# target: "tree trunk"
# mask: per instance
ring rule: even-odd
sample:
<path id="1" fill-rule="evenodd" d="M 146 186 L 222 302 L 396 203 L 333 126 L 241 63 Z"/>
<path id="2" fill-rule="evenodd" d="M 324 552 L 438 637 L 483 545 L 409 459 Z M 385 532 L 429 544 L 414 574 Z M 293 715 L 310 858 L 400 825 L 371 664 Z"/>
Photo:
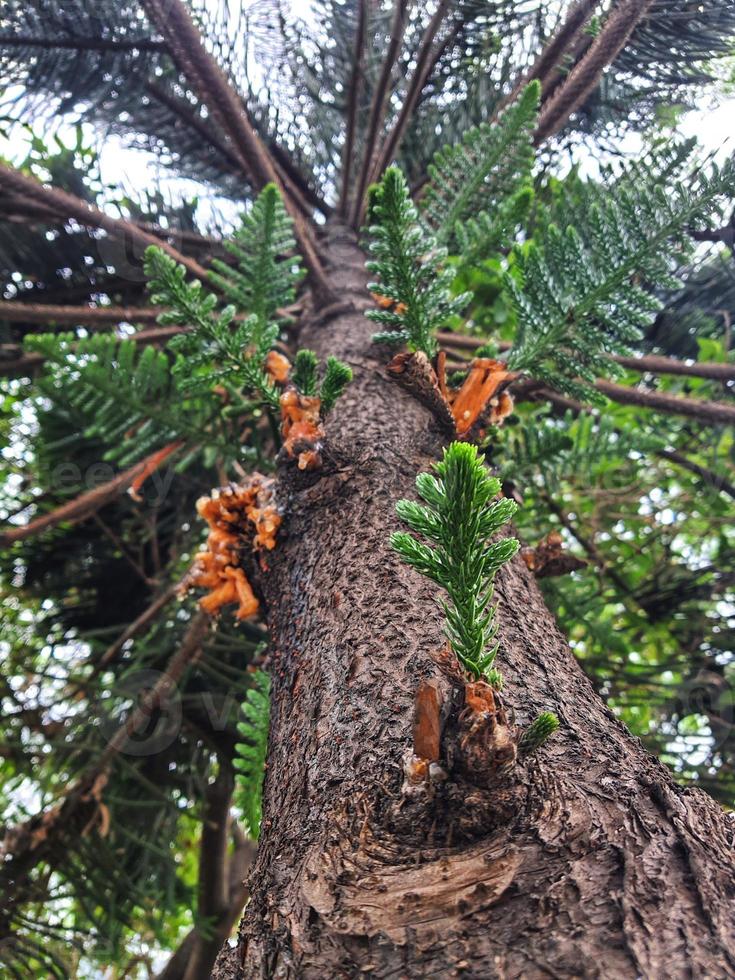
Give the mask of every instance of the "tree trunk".
<path id="1" fill-rule="evenodd" d="M 350 362 L 356 378 L 328 421 L 326 465 L 320 473 L 305 475 L 288 466 L 280 473 L 280 492 L 288 512 L 266 582 L 272 643 L 273 709 L 261 840 L 237 950 L 223 955 L 213 975 L 226 978 L 437 977 L 732 977 L 735 973 L 733 823 L 704 792 L 677 788 L 666 769 L 643 749 L 593 691 L 520 559 L 499 574 L 500 666 L 506 680 L 505 700 L 521 726 L 545 709 L 558 713 L 562 728 L 544 748 L 487 789 L 464 782 L 452 772 L 434 799 L 402 797 L 402 756 L 411 743 L 415 691 L 422 680 L 441 677 L 429 654 L 444 646 L 435 589 L 391 554 L 387 538 L 399 525 L 393 509 L 398 498 L 414 495 L 414 477 L 440 455 L 443 438 L 426 408 L 386 377 L 382 353 L 371 348 L 363 254 L 342 229 L 331 229 L 329 250 L 336 293 L 357 310 L 305 328 L 301 344 Z"/>

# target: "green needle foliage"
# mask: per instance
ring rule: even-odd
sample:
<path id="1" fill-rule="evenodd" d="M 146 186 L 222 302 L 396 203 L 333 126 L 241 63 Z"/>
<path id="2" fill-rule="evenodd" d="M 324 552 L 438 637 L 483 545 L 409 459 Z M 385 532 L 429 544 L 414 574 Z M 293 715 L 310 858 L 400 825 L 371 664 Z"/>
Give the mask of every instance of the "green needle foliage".
<path id="1" fill-rule="evenodd" d="M 241 708 L 245 719 L 237 724 L 238 731 L 244 740 L 236 745 L 237 755 L 232 763 L 237 771 L 235 798 L 234 802 L 242 812 L 250 837 L 258 839 L 262 815 L 262 788 L 267 750 L 270 710 L 270 677 L 266 672 L 259 670 L 252 675 L 252 685 Z"/>
<path id="2" fill-rule="evenodd" d="M 597 377 L 621 373 L 609 355 L 628 353 L 661 306 L 652 289 L 678 285 L 672 277 L 675 259 L 686 255 L 689 243 L 687 230 L 720 213 L 724 198 L 735 190 L 735 165 L 731 160 L 720 169 L 714 166 L 709 174 L 700 172 L 664 190 L 658 182 L 648 183 L 620 178 L 613 187 L 583 185 L 584 206 L 577 211 L 583 224 L 562 228 L 553 223 L 542 229 L 531 242 L 515 247 L 506 281 L 517 315 L 518 327 L 508 362 L 510 369 L 529 372 L 533 377 L 575 398 L 605 403 L 592 384 Z"/>
<path id="3" fill-rule="evenodd" d="M 301 349 L 296 354 L 290 380 L 303 396 L 316 396 L 318 391 L 318 356 L 310 349 Z"/>
<path id="4" fill-rule="evenodd" d="M 67 404 L 89 422 L 83 433 L 89 438 L 97 439 L 107 447 L 103 457 L 125 468 L 172 441 L 183 441 L 188 448 L 207 444 L 209 452 L 231 453 L 232 447 L 221 419 L 221 400 L 207 390 L 195 394 L 181 389 L 179 376 L 173 371 L 170 356 L 151 346 L 142 348 L 132 340 L 121 340 L 107 334 L 100 334 L 81 340 L 71 333 L 30 336 L 25 348 L 43 355 L 47 361 L 45 374 L 38 383 L 38 391 L 57 405 Z M 186 453 L 181 459 L 182 464 L 192 461 L 191 453 Z"/>
<path id="5" fill-rule="evenodd" d="M 542 712 L 537 717 L 522 734 L 519 744 L 520 749 L 522 753 L 529 754 L 539 749 L 559 729 L 559 720 L 556 715 L 550 712 Z"/>
<path id="6" fill-rule="evenodd" d="M 499 201 L 492 211 L 482 211 L 458 224 L 455 229 L 456 248 L 460 259 L 460 266 L 466 267 L 476 265 L 491 256 L 509 248 L 518 229 L 526 222 L 534 200 L 534 191 L 530 185 L 525 185 L 510 197 Z"/>
<path id="7" fill-rule="evenodd" d="M 175 440 L 184 443 L 178 468 L 182 468 L 202 453 L 210 464 L 214 458 L 244 460 L 253 450 L 241 446 L 228 428 L 227 417 L 249 416 L 254 425 L 253 409 L 263 407 L 274 413 L 279 410 L 279 394 L 263 365 L 279 334 L 278 308 L 291 301 L 302 274 L 296 258 L 283 259 L 283 253 L 292 250 L 291 224 L 275 187 L 269 184 L 255 201 L 230 247 L 240 266 L 235 269 L 220 263 L 221 271 L 212 278 L 234 302 L 220 309 L 218 297 L 204 290 L 199 280 L 187 281 L 185 268 L 155 245 L 145 252 L 145 269 L 153 302 L 170 308 L 158 318 L 161 324 L 187 326 L 187 331 L 170 339 L 165 352 L 103 334 L 81 339 L 70 333 L 28 336 L 25 348 L 42 354 L 51 365 L 39 386 L 52 401 L 64 400 L 90 421 L 86 433 L 109 447 L 104 457 L 124 467 Z M 344 388 L 345 367 L 328 366 L 324 382 L 329 408 Z M 225 408 L 215 388 L 225 388 L 230 404 Z"/>
<path id="8" fill-rule="evenodd" d="M 444 263 L 447 253 L 421 225 L 417 210 L 410 197 L 409 190 L 402 172 L 397 167 L 390 167 L 371 197 L 371 216 L 374 222 L 368 230 L 370 238 L 369 251 L 375 257 L 367 262 L 367 269 L 377 277 L 367 288 L 392 300 L 398 305 L 393 309 L 370 310 L 365 314 L 373 321 L 384 325 L 390 329 L 374 336 L 376 342 L 407 346 L 412 351 L 422 351 L 430 358 L 436 354 L 437 348 L 434 332 L 465 307 L 471 298 L 469 293 L 453 296 L 450 288 L 454 275 L 453 270 Z"/>
<path id="9" fill-rule="evenodd" d="M 490 538 L 511 519 L 518 506 L 510 499 L 496 499 L 500 489 L 499 481 L 491 476 L 475 446 L 454 441 L 445 451 L 443 460 L 434 465 L 436 476 L 424 472 L 417 477 L 416 488 L 426 505 L 407 500 L 400 500 L 396 508 L 398 514 L 411 530 L 431 542 L 428 546 L 405 531 L 391 534 L 391 545 L 406 562 L 447 591 L 449 602 L 443 602 L 446 619 L 445 629 L 452 649 L 460 663 L 472 678 L 486 680 L 499 689 L 503 681 L 493 665 L 497 653 L 495 607 L 491 604 L 496 571 L 518 551 L 518 541 L 513 537 L 490 543 Z"/>
<path id="10" fill-rule="evenodd" d="M 296 247 L 292 232 L 292 222 L 285 209 L 278 190 L 274 184 L 268 184 L 263 189 L 232 239 L 224 243 L 225 248 L 237 260 L 236 268 L 214 257 L 211 263 L 210 280 L 240 311 L 253 314 L 262 330 L 277 317 L 277 311 L 293 301 L 297 284 L 303 276 L 299 258 L 293 254 Z"/>
<path id="11" fill-rule="evenodd" d="M 319 393 L 322 413 L 326 414 L 330 411 L 353 377 L 352 369 L 348 365 L 329 355 L 327 359 L 326 369 Z"/>
<path id="12" fill-rule="evenodd" d="M 583 414 L 578 416 L 569 411 L 560 418 L 534 415 L 519 419 L 519 424 L 496 434 L 503 457 L 498 466 L 498 474 L 501 481 L 511 480 L 518 485 L 532 481 L 539 487 L 556 496 L 563 482 L 573 480 L 577 486 L 594 485 L 597 468 L 603 463 L 614 465 L 625 461 L 636 455 L 642 458 L 665 447 L 666 441 L 664 436 L 636 428 L 617 428 L 615 419 L 608 415 Z"/>
<path id="13" fill-rule="evenodd" d="M 217 313 L 217 296 L 205 293 L 199 280 L 187 282 L 185 269 L 159 248 L 152 246 L 146 251 L 145 269 L 153 302 L 172 306 L 171 312 L 160 315 L 159 322 L 167 324 L 189 324 L 194 328 L 175 337 L 168 344 L 178 355 L 172 370 L 183 388 L 198 394 L 220 384 L 232 393 L 243 393 L 275 410 L 278 406 L 278 392 L 263 367 L 264 360 L 278 337 L 278 324 L 265 324 L 254 314 L 235 324 L 236 307 L 230 304 Z"/>
<path id="14" fill-rule="evenodd" d="M 191 325 L 193 329 L 173 339 L 168 346 L 179 355 L 173 371 L 193 393 L 210 389 L 214 384 L 221 385 L 237 397 L 244 395 L 276 411 L 278 407 L 278 392 L 263 369 L 265 358 L 279 337 L 278 309 L 292 301 L 296 286 L 303 274 L 297 258 L 283 258 L 296 247 L 291 232 L 292 223 L 286 212 L 276 187 L 270 183 L 261 191 L 232 241 L 224 244 L 237 261 L 237 268 L 215 259 L 210 279 L 232 302 L 218 313 L 218 298 L 213 294 L 206 294 L 199 281 L 186 282 L 186 270 L 155 245 L 147 250 L 145 269 L 153 301 L 172 307 L 158 319 L 163 324 Z M 246 314 L 245 319 L 235 322 L 237 312 Z"/>
<path id="15" fill-rule="evenodd" d="M 489 254 L 496 250 L 513 227 L 525 216 L 532 201 L 531 172 L 535 157 L 532 138 L 537 121 L 540 85 L 536 80 L 526 88 L 518 100 L 503 113 L 496 124 L 483 124 L 467 131 L 460 141 L 439 151 L 428 169 L 430 181 L 422 200 L 422 214 L 438 241 L 451 247 L 458 243 L 460 253 Z"/>
<path id="16" fill-rule="evenodd" d="M 318 371 L 318 358 L 312 350 L 302 349 L 297 352 L 291 377 L 291 381 L 301 394 L 307 396 L 318 396 L 321 401 L 321 412 L 324 416 L 330 411 L 353 377 L 352 369 L 345 363 L 332 356 L 328 357 L 323 380 L 319 384 Z"/>

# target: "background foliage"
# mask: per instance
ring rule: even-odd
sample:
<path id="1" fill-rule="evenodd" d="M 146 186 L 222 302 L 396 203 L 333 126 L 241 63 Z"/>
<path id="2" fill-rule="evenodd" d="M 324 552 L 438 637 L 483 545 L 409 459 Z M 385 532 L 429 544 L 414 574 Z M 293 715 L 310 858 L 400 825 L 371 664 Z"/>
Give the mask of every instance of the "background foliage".
<path id="1" fill-rule="evenodd" d="M 63 524 L 2 551 L 0 818 L 5 830 L 53 807 L 98 759 L 144 689 L 162 675 L 196 624 L 196 599 L 173 594 L 205 535 L 194 502 L 213 487 L 272 466 L 279 442 L 262 361 L 272 347 L 290 349 L 304 295 L 290 227 L 271 193 L 257 203 L 233 150 L 137 2 L 7 0 L 0 22 L 1 125 L 13 166 L 126 219 L 213 269 L 242 319 L 221 321 L 163 257 L 148 261 L 161 301 L 183 304 L 199 331 L 155 347 L 122 338 L 155 328 L 155 312 L 110 324 L 81 316 L 61 321 L 0 314 L 1 412 L 0 517 L 13 528 L 105 483 L 119 470 L 177 438 L 188 444 L 139 488 L 139 499 L 120 494 L 82 521 Z M 547 315 L 590 285 L 570 275 L 574 239 L 560 245 L 554 228 L 573 224 L 585 246 L 592 204 L 617 199 L 629 210 L 623 245 L 635 254 L 639 234 L 696 192 L 687 175 L 710 164 L 676 136 L 682 112 L 732 86 L 735 10 L 729 1 L 656 3 L 578 111 L 538 153 L 530 146 L 539 93 L 532 85 L 499 129 L 486 126 L 567 11 L 560 3 L 458 0 L 449 4 L 435 61 L 395 156 L 418 203 L 408 216 L 419 229 L 413 258 L 424 259 L 424 233 L 448 248 L 440 286 L 447 321 L 417 324 L 422 344 L 436 326 L 471 335 L 494 354 L 518 339 L 523 293 L 535 248 L 555 253 L 556 265 L 537 279 Z M 545 381 L 557 388 L 555 400 L 527 393 L 503 428 L 490 430 L 483 446 L 507 493 L 521 502 L 515 528 L 527 548 L 559 530 L 566 551 L 587 562 L 571 574 L 541 579 L 545 595 L 595 686 L 620 716 L 686 783 L 703 786 L 727 807 L 735 806 L 733 433 L 723 422 L 602 399 L 594 412 L 549 343 Z M 264 756 L 265 626 L 224 613 L 179 681 L 175 700 L 142 737 L 144 752 L 119 752 L 102 793 L 104 828 L 65 840 L 36 867 L 0 956 L 11 977 L 94 976 L 112 965 L 115 976 L 153 976 L 193 929 L 211 927 L 198 901 L 208 817 L 228 779 L 233 821 L 226 848 L 233 859 L 245 830 L 257 834 L 260 765 Z M 339 195 L 360 3 L 317 0 L 303 16 L 279 0 L 191 4 L 215 54 L 241 92 L 250 120 L 320 220 L 330 215 Z M 625 338 L 634 353 L 733 365 L 731 318 L 735 310 L 731 192 L 724 182 L 717 193 L 722 215 L 690 213 L 695 247 L 656 251 L 629 293 L 614 295 L 612 317 L 624 307 L 641 335 Z M 143 251 L 23 199 L 0 183 L 0 290 L 9 303 L 149 309 Z M 364 150 L 392 17 L 390 4 L 372 4 L 366 32 L 363 87 L 354 122 L 356 160 Z M 629 389 L 728 403 L 733 381 L 634 371 L 620 365 L 618 383 Z M 396 124 L 433 6 L 415 5 L 388 82 L 384 131 Z M 101 160 L 121 147 L 138 149 L 153 162 L 144 188 L 113 180 Z M 270 260 L 252 272 L 267 251 L 248 234 L 259 206 L 272 217 Z M 192 383 L 227 358 L 232 322 L 239 332 L 218 392 Z M 247 292 L 259 276 L 278 287 L 270 303 Z M 121 363 L 141 401 L 136 412 L 122 396 Z M 677 187 L 667 199 L 635 197 L 641 187 Z M 84 377 L 100 392 L 100 372 L 107 378 L 103 401 L 85 395 Z M 457 367 L 468 350 L 442 340 Z M 600 25 L 591 25 L 576 56 L 583 56 Z M 28 355 L 49 357 L 42 374 Z M 346 211 L 360 202 L 350 183 Z M 656 301 L 640 309 L 642 288 Z M 560 294 L 542 294 L 549 277 Z"/>

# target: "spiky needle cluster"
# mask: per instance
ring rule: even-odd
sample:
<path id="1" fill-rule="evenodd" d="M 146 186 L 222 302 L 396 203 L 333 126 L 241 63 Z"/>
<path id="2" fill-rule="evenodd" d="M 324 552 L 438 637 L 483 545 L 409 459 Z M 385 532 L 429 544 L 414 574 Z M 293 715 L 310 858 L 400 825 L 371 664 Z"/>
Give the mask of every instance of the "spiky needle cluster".
<path id="1" fill-rule="evenodd" d="M 270 677 L 266 672 L 259 670 L 252 675 L 252 686 L 248 691 L 242 706 L 243 720 L 237 724 L 238 731 L 243 741 L 237 743 L 233 765 L 237 773 L 234 803 L 241 811 L 250 836 L 254 840 L 258 839 L 262 815 L 262 791 L 268 740 L 270 709 Z"/>
<path id="2" fill-rule="evenodd" d="M 422 226 L 403 174 L 397 167 L 387 169 L 371 200 L 371 216 L 374 223 L 368 229 L 370 240 L 369 249 L 373 258 L 367 262 L 367 268 L 377 278 L 367 286 L 373 292 L 392 301 L 392 308 L 367 311 L 368 318 L 387 327 L 387 331 L 374 335 L 375 342 L 407 346 L 412 351 L 422 351 L 430 358 L 436 354 L 438 347 L 433 333 L 452 317 L 462 311 L 472 297 L 467 292 L 453 297 L 451 289 L 454 272 L 443 263 L 448 253 Z"/>
<path id="3" fill-rule="evenodd" d="M 323 376 L 320 383 L 318 358 L 314 352 L 308 349 L 302 349 L 297 352 L 290 380 L 301 395 L 319 398 L 322 415 L 326 415 L 332 408 L 351 380 L 353 375 L 351 367 L 332 356 L 328 356 Z"/>
<path id="4" fill-rule="evenodd" d="M 581 205 L 575 211 L 578 222 L 561 227 L 552 222 L 536 234 L 533 241 L 515 247 L 506 283 L 518 315 L 518 329 L 508 361 L 510 369 L 531 373 L 533 377 L 576 398 L 605 403 L 593 386 L 595 379 L 620 373 L 610 354 L 627 354 L 662 306 L 652 288 L 677 287 L 678 281 L 672 275 L 677 263 L 691 247 L 688 230 L 716 216 L 735 187 L 735 163 L 729 161 L 720 168 L 714 165 L 709 173 L 697 172 L 663 190 L 655 172 L 648 183 L 637 169 L 629 176 L 625 171 L 609 189 L 587 182 L 578 189 Z"/>
<path id="5" fill-rule="evenodd" d="M 174 366 L 174 373 L 181 378 L 186 388 L 194 393 L 212 388 L 213 378 L 236 398 L 242 393 L 277 410 L 279 395 L 264 367 L 264 361 L 280 335 L 278 309 L 293 299 L 295 287 L 302 275 L 297 259 L 283 257 L 283 253 L 294 248 L 290 221 L 275 185 L 267 185 L 259 195 L 235 236 L 226 246 L 237 260 L 237 268 L 215 259 L 210 279 L 232 302 L 218 313 L 218 299 L 213 293 L 206 293 L 198 280 L 187 281 L 185 269 L 158 247 L 150 247 L 146 253 L 145 269 L 153 302 L 172 307 L 158 319 L 163 324 L 188 325 L 193 328 L 173 339 L 168 346 L 180 355 Z M 245 315 L 236 321 L 237 313 Z"/>
<path id="6" fill-rule="evenodd" d="M 536 80 L 524 90 L 519 99 L 504 112 L 495 124 L 484 123 L 467 131 L 459 141 L 440 150 L 428 168 L 429 182 L 421 202 L 421 217 L 433 231 L 438 241 L 456 250 L 467 260 L 486 258 L 507 243 L 513 230 L 527 212 L 533 199 L 531 172 L 535 159 L 533 132 L 537 123 L 540 85 Z"/>
<path id="7" fill-rule="evenodd" d="M 519 543 L 514 537 L 492 542 L 491 537 L 511 519 L 518 505 L 510 499 L 497 499 L 501 486 L 485 467 L 483 458 L 473 444 L 454 442 L 445 450 L 443 460 L 434 465 L 435 475 L 424 473 L 416 478 L 417 491 L 426 504 L 401 499 L 396 508 L 399 517 L 417 534 L 431 542 L 428 546 L 406 531 L 391 534 L 391 545 L 405 561 L 446 590 L 449 601 L 443 603 L 446 619 L 445 630 L 454 654 L 471 679 L 484 679 L 499 689 L 502 682 L 499 674 L 493 667 L 497 652 L 495 608 L 492 604 L 494 578 L 499 568 L 517 553 Z"/>

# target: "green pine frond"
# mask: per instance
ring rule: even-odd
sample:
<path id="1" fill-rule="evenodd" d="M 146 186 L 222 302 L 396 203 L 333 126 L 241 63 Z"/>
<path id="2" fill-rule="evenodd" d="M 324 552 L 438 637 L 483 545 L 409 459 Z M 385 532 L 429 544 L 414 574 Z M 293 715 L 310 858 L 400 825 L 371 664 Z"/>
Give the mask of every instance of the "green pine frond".
<path id="1" fill-rule="evenodd" d="M 153 302 L 172 307 L 158 318 L 161 324 L 187 324 L 192 328 L 173 338 L 168 345 L 177 355 L 173 370 L 182 388 L 193 394 L 201 394 L 220 384 L 236 394 L 241 391 L 274 410 L 278 409 L 278 392 L 263 367 L 266 355 L 278 338 L 278 325 L 273 323 L 263 323 L 256 314 L 250 314 L 243 321 L 235 322 L 235 306 L 229 305 L 217 312 L 218 299 L 213 293 L 205 293 L 199 280 L 187 281 L 185 269 L 158 247 L 150 246 L 145 253 L 145 269 Z"/>
<path id="2" fill-rule="evenodd" d="M 225 433 L 218 423 L 222 403 L 209 393 L 187 397 L 180 389 L 169 358 L 165 353 L 151 346 L 141 348 L 131 339 L 122 340 L 109 334 L 97 334 L 85 339 L 67 333 L 28 336 L 26 349 L 42 354 L 47 362 L 47 374 L 39 383 L 39 390 L 55 401 L 61 389 L 69 405 L 90 421 L 84 436 L 98 439 L 108 448 L 104 458 L 125 467 L 173 441 L 182 441 L 189 450 L 207 445 L 225 454 L 232 451 Z M 185 456 L 188 462 L 194 458 L 188 451 Z"/>
<path id="3" fill-rule="evenodd" d="M 328 356 L 324 377 L 320 389 L 321 409 L 323 414 L 327 414 L 334 406 L 336 402 L 352 379 L 353 373 L 351 367 L 332 356 Z"/>
<path id="4" fill-rule="evenodd" d="M 549 493 L 556 494 L 563 483 L 572 483 L 581 487 L 594 483 L 594 475 L 603 466 L 628 460 L 635 454 L 645 457 L 664 447 L 666 440 L 639 429 L 618 429 L 614 418 L 606 415 L 575 414 L 569 410 L 562 418 L 532 416 L 525 422 L 504 431 L 502 448 L 503 460 L 500 464 L 499 475 L 501 482 L 510 478 L 516 484 L 532 483 L 541 486 Z"/>
<path id="5" fill-rule="evenodd" d="M 285 208 L 278 190 L 274 184 L 268 184 L 263 188 L 232 239 L 224 243 L 226 250 L 237 260 L 236 268 L 214 257 L 211 263 L 210 280 L 235 306 L 238 311 L 254 315 L 262 330 L 276 318 L 277 310 L 293 301 L 297 284 L 303 276 L 298 257 L 293 256 L 296 245 L 292 232 L 292 221 Z M 255 344 L 260 340 L 256 334 Z"/>
<path id="6" fill-rule="evenodd" d="M 530 186 L 523 186 L 512 196 L 499 200 L 492 211 L 482 211 L 475 217 L 468 217 L 464 222 L 458 223 L 455 229 L 456 248 L 463 265 L 472 265 L 492 257 L 502 250 L 509 248 L 517 229 L 526 222 L 534 200 L 534 189 Z"/>
<path id="7" fill-rule="evenodd" d="M 388 330 L 373 337 L 376 342 L 406 345 L 413 351 L 421 350 L 430 358 L 438 351 L 433 333 L 468 304 L 470 293 L 452 297 L 451 284 L 455 274 L 444 263 L 447 253 L 422 227 L 403 174 L 397 167 L 391 167 L 386 172 L 371 199 L 372 214 L 376 223 L 368 228 L 370 239 L 369 250 L 374 257 L 365 265 L 377 278 L 367 288 L 390 299 L 397 305 L 392 309 L 370 310 L 366 314 L 372 321 L 385 325 Z"/>
<path id="8" fill-rule="evenodd" d="M 262 403 L 274 411 L 278 409 L 278 392 L 263 368 L 265 359 L 280 335 L 278 309 L 293 300 L 296 286 L 302 276 L 298 258 L 291 255 L 295 246 L 291 230 L 292 224 L 275 185 L 269 184 L 261 191 L 232 241 L 225 242 L 225 246 L 237 260 L 236 268 L 214 258 L 210 279 L 232 303 L 219 312 L 217 296 L 205 292 L 197 280 L 187 282 L 185 271 L 160 249 L 153 246 L 147 250 L 145 268 L 153 301 L 172 307 L 158 319 L 163 324 L 189 324 L 193 329 L 174 338 L 168 346 L 179 355 L 173 369 L 190 392 L 200 392 L 218 385 Z M 237 311 L 245 315 L 244 319 L 235 319 Z"/>
<path id="9" fill-rule="evenodd" d="M 302 395 L 309 396 L 316 396 L 318 387 L 318 357 L 311 349 L 301 349 L 296 354 L 290 380 Z"/>
<path id="10" fill-rule="evenodd" d="M 598 376 L 619 374 L 619 369 L 608 355 L 627 353 L 662 305 L 651 290 L 674 284 L 672 276 L 674 257 L 687 254 L 687 230 L 718 214 L 725 196 L 735 191 L 735 165 L 731 160 L 721 168 L 714 166 L 709 174 L 699 172 L 682 183 L 664 189 L 657 183 L 650 187 L 628 179 L 610 190 L 589 183 L 579 219 L 584 225 L 561 228 L 553 223 L 542 229 L 534 241 L 514 248 L 512 267 L 506 279 L 520 325 L 508 361 L 509 368 L 523 372 L 573 397 L 605 403 L 592 384 Z"/>
<path id="11" fill-rule="evenodd" d="M 529 754 L 540 749 L 559 728 L 559 718 L 551 712 L 542 712 L 523 733 L 518 746 L 523 754 Z"/>
<path id="12" fill-rule="evenodd" d="M 321 403 L 320 409 L 322 418 L 329 413 L 352 379 L 353 373 L 350 367 L 331 355 L 327 359 L 323 379 L 319 383 L 319 363 L 316 354 L 308 349 L 302 349 L 297 352 L 290 380 L 301 394 L 307 396 L 317 396 Z"/>
<path id="13" fill-rule="evenodd" d="M 258 839 L 262 815 L 262 790 L 267 752 L 270 712 L 270 677 L 266 672 L 259 670 L 252 675 L 253 686 L 248 690 L 242 709 L 245 720 L 237 724 L 238 731 L 244 740 L 236 744 L 236 755 L 233 764 L 237 772 L 234 804 L 241 810 L 250 835 L 254 840 Z"/>
<path id="14" fill-rule="evenodd" d="M 501 482 L 491 476 L 475 446 L 454 441 L 445 451 L 443 460 L 433 465 L 436 475 L 420 474 L 416 481 L 417 490 L 426 505 L 403 499 L 396 506 L 397 513 L 413 533 L 427 539 L 431 544 L 425 544 L 406 531 L 391 534 L 391 545 L 403 560 L 446 590 L 449 602 L 442 603 L 446 617 L 445 630 L 454 654 L 470 676 L 499 686 L 500 678 L 492 666 L 497 653 L 495 609 L 492 603 L 494 575 L 518 551 L 518 541 L 512 537 L 490 543 L 490 538 L 511 519 L 517 508 L 516 502 L 505 498 L 497 500 Z"/>
<path id="15" fill-rule="evenodd" d="M 458 242 L 462 253 L 471 248 L 479 252 L 481 242 L 501 242 L 514 216 L 526 214 L 533 195 L 530 180 L 535 156 L 532 137 L 537 122 L 540 87 L 538 80 L 528 85 L 516 102 L 503 112 L 495 124 L 485 123 L 468 131 L 458 143 L 444 148 L 436 154 L 428 170 L 430 181 L 422 201 L 422 215 L 439 243 L 451 247 Z M 470 218 L 474 221 L 469 231 L 464 225 Z"/>

